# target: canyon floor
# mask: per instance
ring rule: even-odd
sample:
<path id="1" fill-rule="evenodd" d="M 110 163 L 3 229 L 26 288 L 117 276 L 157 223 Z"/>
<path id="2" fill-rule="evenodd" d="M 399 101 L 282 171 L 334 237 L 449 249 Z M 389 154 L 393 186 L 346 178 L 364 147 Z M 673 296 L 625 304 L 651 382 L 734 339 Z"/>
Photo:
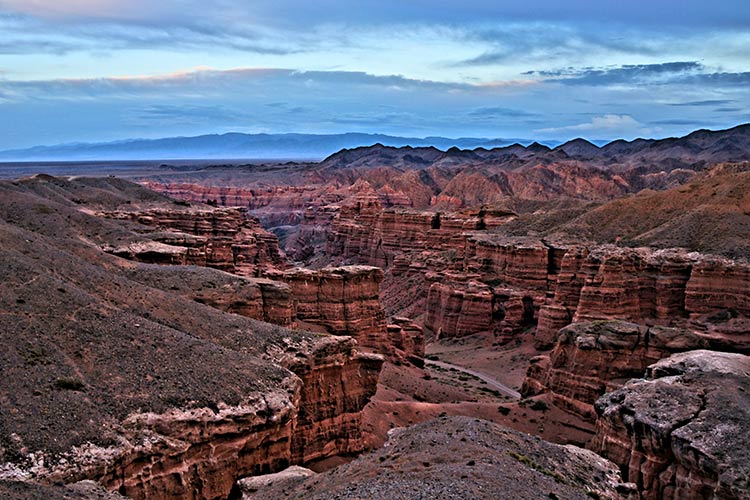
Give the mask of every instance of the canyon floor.
<path id="1" fill-rule="evenodd" d="M 748 448 L 750 353 L 750 125 L 723 131 L 698 131 L 686 137 L 659 141 L 617 141 L 600 148 L 579 139 L 553 149 L 537 144 L 478 150 L 372 147 L 341 151 L 319 163 L 117 165 L 118 177 L 83 177 L 72 174 L 106 172 L 107 165 L 54 166 L 67 176 L 36 175 L 0 182 L 0 310 L 4 320 L 0 391 L 0 494 L 14 498 L 478 498 L 750 499 Z M 23 174 L 40 166 L 14 164 L 9 172 Z"/>

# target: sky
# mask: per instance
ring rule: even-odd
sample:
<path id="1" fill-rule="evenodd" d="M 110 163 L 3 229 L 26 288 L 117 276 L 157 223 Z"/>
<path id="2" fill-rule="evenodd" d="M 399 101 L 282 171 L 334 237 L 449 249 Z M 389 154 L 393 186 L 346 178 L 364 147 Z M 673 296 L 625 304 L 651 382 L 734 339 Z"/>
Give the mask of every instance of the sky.
<path id="1" fill-rule="evenodd" d="M 722 129 L 750 121 L 750 4 L 745 0 L 564 0 L 429 0 L 159 0 L 0 0 L 0 150 L 38 145 L 237 132 L 256 133 L 322 133 L 367 132 L 420 137 L 431 136 L 564 140 L 580 137 L 596 140 L 683 135 L 698 128 Z"/>

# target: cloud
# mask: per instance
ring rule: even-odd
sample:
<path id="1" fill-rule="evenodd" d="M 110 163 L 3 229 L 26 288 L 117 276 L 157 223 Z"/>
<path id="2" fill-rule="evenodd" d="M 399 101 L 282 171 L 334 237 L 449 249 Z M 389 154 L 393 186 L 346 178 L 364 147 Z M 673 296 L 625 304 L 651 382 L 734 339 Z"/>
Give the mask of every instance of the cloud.
<path id="1" fill-rule="evenodd" d="M 334 23 L 343 22 L 355 25 L 378 23 L 406 22 L 453 23 L 482 19 L 491 24 L 540 20 L 584 23 L 635 24 L 662 28 L 671 26 L 686 27 L 701 26 L 724 27 L 741 27 L 750 24 L 750 15 L 743 0 L 715 0 L 709 4 L 679 0 L 631 0 L 627 2 L 592 2 L 588 0 L 527 0 L 523 2 L 498 2 L 494 0 L 467 0 L 459 3 L 449 0 L 359 0 L 356 8 L 340 0 L 320 0 L 313 2 L 302 0 L 256 0 L 250 2 L 236 0 L 121 0 L 0 0 L 0 8 L 46 18 L 123 19 L 137 19 L 148 20 L 179 17 L 194 18 L 254 19 L 265 24 L 309 25 L 316 23 Z"/>
<path id="2" fill-rule="evenodd" d="M 658 120 L 649 122 L 649 125 L 682 125 L 694 127 L 707 127 L 712 126 L 712 124 L 703 120 L 681 119 L 666 119 L 664 120 Z"/>
<path id="3" fill-rule="evenodd" d="M 531 117 L 538 116 L 540 114 L 519 109 L 495 106 L 490 106 L 488 107 L 481 107 L 473 109 L 466 114 L 470 117 L 481 119 L 488 119 L 500 117 Z"/>
<path id="4" fill-rule="evenodd" d="M 614 136 L 613 135 L 631 137 L 638 134 L 644 134 L 652 131 L 629 115 L 622 115 L 608 114 L 595 117 L 589 122 L 565 126 L 537 129 L 536 132 L 545 136 L 570 136 L 574 134 L 582 133 L 592 137 Z"/>
<path id="5" fill-rule="evenodd" d="M 161 123 L 176 124 L 174 123 L 189 124 L 212 122 L 223 124 L 228 123 L 236 123 L 251 118 L 250 114 L 219 105 L 199 105 L 185 104 L 181 105 L 169 104 L 152 104 L 147 106 L 132 108 L 133 119 L 141 123 L 147 123 L 153 125 Z"/>
<path id="6" fill-rule="evenodd" d="M 196 97 L 215 95 L 220 96 L 235 92 L 249 93 L 253 87 L 266 88 L 276 86 L 296 89 L 292 95 L 303 93 L 318 93 L 329 98 L 335 98 L 330 93 L 331 88 L 340 87 L 352 89 L 375 88 L 382 92 L 412 94 L 427 91 L 434 93 L 483 92 L 494 90 L 485 86 L 460 83 L 450 83 L 408 78 L 398 75 L 375 75 L 358 71 L 299 71 L 281 68 L 238 68 L 223 70 L 208 68 L 196 68 L 191 70 L 155 75 L 116 76 L 100 78 L 62 79 L 21 81 L 0 80 L 0 90 L 11 92 L 21 99 L 44 99 L 129 98 L 135 95 L 148 96 L 162 95 L 175 97 L 184 96 Z M 281 109 L 289 104 L 284 101 L 273 101 L 263 106 Z M 277 97 L 289 97 L 280 93 Z"/>
<path id="7" fill-rule="evenodd" d="M 735 101 L 723 99 L 712 99 L 710 100 L 690 101 L 686 102 L 672 103 L 668 103 L 669 106 L 684 107 L 690 107 L 713 106 L 719 106 L 727 104 L 731 104 Z"/>
<path id="8" fill-rule="evenodd" d="M 624 65 L 615 67 L 599 68 L 586 67 L 582 68 L 567 68 L 551 70 L 527 71 L 526 75 L 542 77 L 547 81 L 557 82 L 567 85 L 605 85 L 643 83 L 655 83 L 675 81 L 683 77 L 687 74 L 693 74 L 705 68 L 699 61 L 678 61 L 653 64 Z"/>

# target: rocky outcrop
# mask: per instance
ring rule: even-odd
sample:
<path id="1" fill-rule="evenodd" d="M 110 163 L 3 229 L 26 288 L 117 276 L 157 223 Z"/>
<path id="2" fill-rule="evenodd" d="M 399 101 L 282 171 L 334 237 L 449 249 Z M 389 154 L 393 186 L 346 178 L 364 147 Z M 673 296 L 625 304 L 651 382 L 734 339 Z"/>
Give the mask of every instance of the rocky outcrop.
<path id="1" fill-rule="evenodd" d="M 379 285 L 383 278 L 383 272 L 379 268 L 366 266 L 346 266 L 313 270 L 297 268 L 280 273 L 277 277 L 287 283 L 291 288 L 299 321 L 335 335 L 348 335 L 357 339 L 360 345 L 387 354 L 393 353 L 386 336 L 386 321 L 385 314 L 379 302 Z"/>
<path id="2" fill-rule="evenodd" d="M 634 497 L 632 485 L 623 484 L 615 465 L 591 452 L 577 447 L 553 445 L 531 436 L 507 429 L 486 421 L 465 417 L 450 417 L 392 430 L 385 447 L 329 472 L 313 475 L 291 471 L 287 474 L 254 479 L 246 491 L 248 500 L 302 498 L 313 500 L 331 499 L 415 500 L 426 498 L 460 498 L 470 500 L 513 498 L 541 499 L 546 498 L 623 500 Z"/>
<path id="3" fill-rule="evenodd" d="M 392 317 L 390 322 L 387 326 L 388 337 L 390 344 L 395 350 L 396 354 L 400 359 L 404 359 L 419 367 L 424 366 L 425 346 L 425 340 L 422 328 L 410 319 L 402 317 Z"/>
<path id="4" fill-rule="evenodd" d="M 208 305 L 215 309 L 282 326 L 293 326 L 296 320 L 296 315 L 291 289 L 286 283 L 262 278 L 247 278 L 212 269 L 193 266 L 168 267 L 143 265 L 135 267 L 129 271 L 130 278 L 144 284 L 177 294 L 199 303 Z"/>
<path id="5" fill-rule="evenodd" d="M 643 500 L 693 500 L 709 498 L 720 500 L 738 500 L 750 497 L 750 461 L 747 424 L 750 419 L 750 397 L 746 389 L 750 381 L 750 356 L 701 350 L 676 354 L 649 367 L 645 380 L 633 380 L 622 388 L 604 396 L 595 404 L 598 418 L 595 436 L 589 447 L 619 465 L 625 479 L 636 484 Z"/>
<path id="6" fill-rule="evenodd" d="M 288 285 L 242 278 L 208 268 L 146 265 L 103 253 L 101 248 L 142 239 L 142 226 L 92 215 L 81 199 L 92 194 L 98 199 L 127 199 L 156 196 L 126 182 L 96 181 L 98 189 L 91 189 L 90 180 L 43 178 L 20 183 L 0 183 L 0 310 L 5 311 L 0 332 L 2 377 L 0 381 L 0 480 L 67 484 L 90 478 L 131 498 L 226 498 L 236 479 L 343 454 L 359 453 L 366 446 L 359 414 L 376 390 L 382 357 L 360 353 L 353 338 L 291 330 L 224 311 L 273 317 L 282 322 L 290 318 Z"/>
<path id="7" fill-rule="evenodd" d="M 375 392 L 383 360 L 383 356 L 358 352 L 355 341 L 349 337 L 328 336 L 318 339 L 307 348 L 310 352 L 292 344 L 286 346 L 282 353 L 271 352 L 275 360 L 296 374 L 302 380 L 299 404 L 289 444 L 290 464 L 308 464 L 317 460 L 339 455 L 354 455 L 366 449 L 361 412 Z"/>
<path id="8" fill-rule="evenodd" d="M 708 342 L 704 337 L 689 330 L 656 326 L 650 327 L 622 321 L 577 322 L 560 330 L 555 346 L 551 353 L 533 358 L 521 391 L 526 397 L 548 392 L 557 406 L 577 415 L 587 421 L 595 422 L 594 402 L 603 394 L 621 387 L 623 383 L 631 378 L 642 376 L 649 365 L 674 353 L 708 347 Z"/>
<path id="9" fill-rule="evenodd" d="M 433 283 L 428 292 L 426 312 L 424 323 L 426 329 L 435 333 L 437 338 L 456 338 L 490 330 L 493 320 L 493 295 L 491 289 L 483 283 L 472 281 L 461 283 L 450 283 L 442 281 Z"/>
<path id="10" fill-rule="evenodd" d="M 593 246 L 568 251 L 562 260 L 553 301 L 542 306 L 535 336 L 537 347 L 548 348 L 553 345 L 557 330 L 569 322 L 580 321 L 620 319 L 646 324 L 688 325 L 693 329 L 716 333 L 708 336 L 713 348 L 744 351 L 748 349 L 747 325 L 740 319 L 750 314 L 750 305 L 747 300 L 749 265 L 678 250 L 622 249 L 611 246 Z M 732 325 L 716 325 L 727 321 L 716 314 L 731 310 Z"/>
<path id="11" fill-rule="evenodd" d="M 104 249 L 110 253 L 144 262 L 190 264 L 214 268 L 246 276 L 259 276 L 276 267 L 285 267 L 276 236 L 262 228 L 257 220 L 247 215 L 247 210 L 238 208 L 214 208 L 202 206 L 176 206 L 170 209 L 161 207 L 111 211 L 99 211 L 100 215 L 106 218 L 133 222 L 151 228 L 145 231 L 136 227 L 136 231 L 143 232 L 152 240 L 163 245 L 150 244 L 144 248 L 130 244 L 123 246 L 109 246 Z"/>

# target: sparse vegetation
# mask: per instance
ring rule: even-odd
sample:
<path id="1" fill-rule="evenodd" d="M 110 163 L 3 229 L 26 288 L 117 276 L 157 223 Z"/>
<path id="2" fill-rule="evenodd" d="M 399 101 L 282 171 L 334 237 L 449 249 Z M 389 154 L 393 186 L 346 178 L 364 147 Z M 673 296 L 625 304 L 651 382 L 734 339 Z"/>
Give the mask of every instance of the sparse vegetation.
<path id="1" fill-rule="evenodd" d="M 85 384 L 81 380 L 74 378 L 58 378 L 54 383 L 54 387 L 59 390 L 66 390 L 78 392 L 82 392 L 85 391 Z"/>

